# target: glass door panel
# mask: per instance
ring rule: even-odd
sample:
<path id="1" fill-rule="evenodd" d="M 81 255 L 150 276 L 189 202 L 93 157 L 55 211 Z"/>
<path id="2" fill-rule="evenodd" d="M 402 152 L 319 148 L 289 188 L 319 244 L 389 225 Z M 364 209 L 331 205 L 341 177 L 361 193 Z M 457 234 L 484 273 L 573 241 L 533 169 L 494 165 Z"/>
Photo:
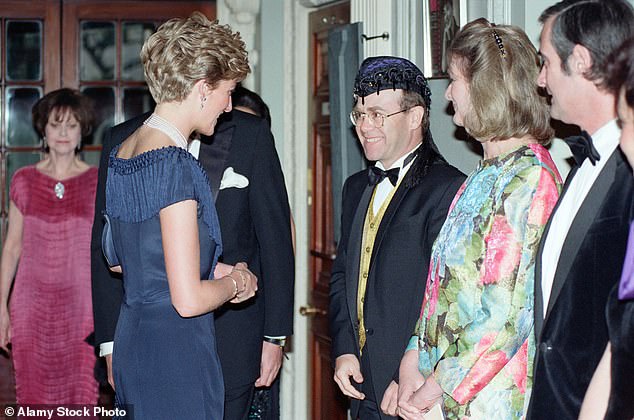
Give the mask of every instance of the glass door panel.
<path id="1" fill-rule="evenodd" d="M 6 67 L 5 72 L 7 81 L 16 81 L 21 80 L 34 81 L 38 81 L 42 79 L 42 21 L 32 21 L 6 20 L 6 33 L 5 38 L 7 42 L 5 62 Z"/>
<path id="2" fill-rule="evenodd" d="M 6 105 L 5 110 L 6 144 L 8 148 L 17 147 L 40 147 L 41 141 L 38 136 L 32 125 L 31 111 L 33 106 L 42 96 L 42 87 L 34 87 L 17 86 L 5 88 L 5 101 Z"/>

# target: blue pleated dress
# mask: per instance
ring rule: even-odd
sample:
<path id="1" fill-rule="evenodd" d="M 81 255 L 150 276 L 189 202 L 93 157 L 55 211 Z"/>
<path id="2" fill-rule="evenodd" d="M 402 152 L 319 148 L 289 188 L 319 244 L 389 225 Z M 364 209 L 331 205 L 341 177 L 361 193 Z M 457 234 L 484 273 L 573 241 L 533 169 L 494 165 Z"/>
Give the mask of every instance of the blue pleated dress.
<path id="1" fill-rule="evenodd" d="M 200 165 L 186 150 L 176 147 L 167 147 L 147 152 L 130 159 L 116 158 L 117 146 L 109 157 L 106 191 L 106 212 L 110 219 L 114 246 L 123 270 L 124 297 L 115 334 L 113 364 L 117 406 L 128 410 L 128 417 L 136 420 L 185 419 L 223 419 L 224 388 L 222 374 L 216 348 L 213 312 L 190 318 L 182 318 L 172 305 L 166 273 L 162 243 L 159 210 L 177 202 L 194 199 L 198 202 L 198 219 L 200 246 L 200 271 L 202 280 L 213 277 L 213 269 L 221 252 L 220 229 L 207 177 Z"/>

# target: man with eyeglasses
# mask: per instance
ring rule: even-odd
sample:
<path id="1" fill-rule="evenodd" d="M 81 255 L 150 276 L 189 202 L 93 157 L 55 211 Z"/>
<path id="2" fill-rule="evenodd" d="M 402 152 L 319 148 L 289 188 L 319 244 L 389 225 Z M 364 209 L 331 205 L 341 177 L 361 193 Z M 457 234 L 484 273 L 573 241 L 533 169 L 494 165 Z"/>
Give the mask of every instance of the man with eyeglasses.
<path id="1" fill-rule="evenodd" d="M 356 77 L 353 92 L 356 102 L 350 116 L 367 159 L 376 164 L 347 178 L 343 189 L 342 232 L 330 284 L 330 325 L 335 366 L 334 378 L 343 393 L 351 398 L 351 415 L 353 419 L 388 419 L 396 417 L 399 363 L 413 330 L 421 308 L 432 245 L 444 221 L 453 198 L 464 179 L 464 175 L 445 161 L 434 144 L 429 127 L 431 93 L 426 80 L 419 68 L 404 58 L 384 56 L 367 58 L 362 64 Z"/>

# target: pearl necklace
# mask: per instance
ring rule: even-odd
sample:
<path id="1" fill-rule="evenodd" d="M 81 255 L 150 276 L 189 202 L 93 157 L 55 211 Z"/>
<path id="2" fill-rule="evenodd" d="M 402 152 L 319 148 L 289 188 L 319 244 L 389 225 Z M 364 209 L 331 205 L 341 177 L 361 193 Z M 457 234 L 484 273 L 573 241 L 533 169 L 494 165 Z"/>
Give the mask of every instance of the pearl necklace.
<path id="1" fill-rule="evenodd" d="M 187 141 L 183 134 L 171 123 L 165 119 L 154 113 L 152 113 L 150 117 L 146 120 L 145 120 L 143 124 L 149 127 L 154 128 L 162 132 L 170 138 L 177 146 L 187 150 Z"/>

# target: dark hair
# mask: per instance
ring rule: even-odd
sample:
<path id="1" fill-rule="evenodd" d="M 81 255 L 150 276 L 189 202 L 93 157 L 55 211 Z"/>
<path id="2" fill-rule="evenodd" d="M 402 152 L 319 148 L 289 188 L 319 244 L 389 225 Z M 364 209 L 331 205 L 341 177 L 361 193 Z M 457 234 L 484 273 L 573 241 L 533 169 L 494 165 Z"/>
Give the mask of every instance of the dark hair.
<path id="1" fill-rule="evenodd" d="M 625 99 L 629 107 L 634 108 L 634 36 L 625 41 L 611 56 L 606 67 L 607 73 L 607 78 L 606 80 L 608 89 L 617 96 L 623 91 Z"/>
<path id="2" fill-rule="evenodd" d="M 256 93 L 238 84 L 231 96 L 233 106 L 239 106 L 247 108 L 251 110 L 259 117 L 264 119 L 268 122 L 269 128 L 271 125 L 271 118 L 269 108 L 260 96 Z"/>
<path id="3" fill-rule="evenodd" d="M 567 60 L 571 54 L 575 45 L 581 45 L 588 49 L 592 60 L 592 66 L 585 75 L 588 80 L 593 81 L 598 87 L 605 87 L 607 57 L 625 40 L 634 34 L 634 8 L 625 0 L 585 0 L 577 1 L 565 0 L 550 7 L 543 12 L 539 19 L 542 24 L 554 16 L 551 34 L 551 42 L 561 61 L 562 70 L 569 75 Z"/>
<path id="4" fill-rule="evenodd" d="M 35 104 L 32 110 L 32 122 L 35 130 L 41 138 L 45 137 L 45 128 L 51 114 L 54 114 L 54 118 L 60 120 L 65 116 L 67 112 L 71 112 L 74 117 L 79 123 L 81 127 L 81 133 L 83 137 L 87 136 L 92 132 L 94 116 L 92 100 L 78 91 L 67 88 L 63 88 L 48 93 Z"/>

